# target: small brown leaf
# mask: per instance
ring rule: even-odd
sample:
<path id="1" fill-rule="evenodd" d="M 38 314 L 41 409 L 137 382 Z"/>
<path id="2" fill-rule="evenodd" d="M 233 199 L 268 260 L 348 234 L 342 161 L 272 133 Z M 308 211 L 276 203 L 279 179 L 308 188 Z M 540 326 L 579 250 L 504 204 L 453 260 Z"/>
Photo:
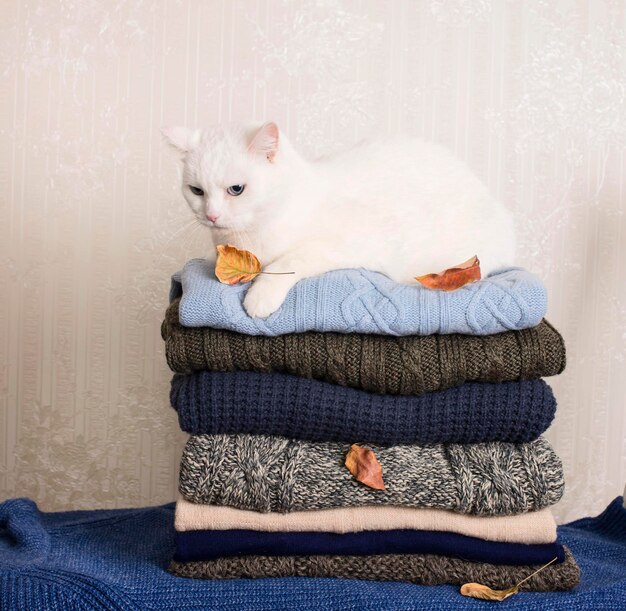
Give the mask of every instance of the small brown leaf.
<path id="1" fill-rule="evenodd" d="M 384 491 L 385 487 L 382 475 L 382 467 L 376 457 L 372 450 L 355 444 L 353 444 L 346 456 L 345 461 L 345 465 L 354 477 L 358 481 L 371 488 Z"/>
<path id="2" fill-rule="evenodd" d="M 476 255 L 466 262 L 438 273 L 432 273 L 414 278 L 427 288 L 449 291 L 454 290 L 474 281 L 481 279 L 480 263 Z"/>
<path id="3" fill-rule="evenodd" d="M 516 586 L 503 590 L 496 590 L 484 585 L 476 583 L 469 583 L 462 585 L 460 592 L 462 595 L 479 599 L 497 601 L 501 601 L 519 592 L 518 586 Z"/>
<path id="4" fill-rule="evenodd" d="M 230 285 L 241 283 L 248 282 L 255 278 L 261 271 L 261 265 L 257 257 L 249 251 L 239 249 L 231 245 L 217 245 L 217 258 L 215 272 L 217 279 L 222 283 Z"/>

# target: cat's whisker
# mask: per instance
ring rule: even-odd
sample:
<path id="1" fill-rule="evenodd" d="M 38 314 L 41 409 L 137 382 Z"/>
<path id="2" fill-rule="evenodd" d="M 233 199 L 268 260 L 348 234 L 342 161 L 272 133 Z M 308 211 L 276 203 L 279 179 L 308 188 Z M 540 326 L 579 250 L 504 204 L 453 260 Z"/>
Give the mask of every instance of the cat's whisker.
<path id="1" fill-rule="evenodd" d="M 168 238 L 168 245 L 172 241 L 176 239 L 194 224 L 194 222 L 197 222 L 197 219 L 193 218 L 186 222 L 170 236 Z"/>
<path id="2" fill-rule="evenodd" d="M 190 234 L 190 238 L 191 236 L 195 237 L 199 229 L 200 230 L 206 230 L 207 228 L 206 226 L 199 222 L 197 222 L 193 227 Z"/>
<path id="3" fill-rule="evenodd" d="M 206 227 L 199 222 L 197 218 L 194 217 L 186 222 L 168 238 L 165 244 L 167 246 L 171 244 L 174 241 L 179 239 L 190 230 L 191 230 L 187 235 L 188 239 L 195 234 L 199 227 Z"/>
<path id="4" fill-rule="evenodd" d="M 198 232 L 206 231 L 208 228 L 204 225 L 198 221 L 192 224 L 191 229 L 186 236 L 186 240 L 189 241 L 196 240 L 198 237 Z"/>

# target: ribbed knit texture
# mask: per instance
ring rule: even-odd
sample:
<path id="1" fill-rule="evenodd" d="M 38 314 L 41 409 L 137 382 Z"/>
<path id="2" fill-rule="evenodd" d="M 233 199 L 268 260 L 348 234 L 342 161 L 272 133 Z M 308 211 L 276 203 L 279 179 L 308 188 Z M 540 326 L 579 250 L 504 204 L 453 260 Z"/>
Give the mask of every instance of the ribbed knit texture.
<path id="1" fill-rule="evenodd" d="M 533 571 L 521 566 L 510 570 L 438 557 L 435 565 L 415 556 L 401 556 L 395 564 L 379 557 L 367 558 L 326 557 L 317 559 L 265 558 L 224 559 L 206 565 L 205 576 L 219 578 L 212 580 L 179 579 L 165 570 L 172 558 L 174 531 L 174 506 L 116 510 L 40 513 L 32 501 L 17 498 L 0 504 L 0 609 L 7 610 L 153 610 L 173 609 L 180 611 L 207 609 L 238 611 L 245 609 L 296 609 L 303 611 L 326 609 L 357 609 L 361 611 L 388 609 L 454 611 L 462 610 L 479 611 L 494 607 L 488 603 L 460 597 L 458 586 L 421 587 L 405 583 L 364 582 L 355 579 L 410 580 L 431 584 L 479 581 L 498 588 L 509 587 Z M 619 497 L 601 515 L 559 527 L 559 541 L 570 548 L 584 576 L 576 591 L 556 594 L 517 594 L 503 603 L 507 611 L 537 609 L 545 611 L 591 609 L 622 611 L 626 608 L 626 512 Z M 546 570 L 526 584 L 526 588 L 563 584 L 562 571 L 575 565 L 566 563 Z M 356 580 L 301 578 L 238 580 L 220 578 L 296 575 L 352 577 Z M 182 567 L 188 573 L 196 572 L 190 567 Z M 568 578 L 569 588 L 575 581 Z"/>
<path id="2" fill-rule="evenodd" d="M 562 464 L 547 441 L 542 438 L 527 444 L 490 443 L 465 445 L 399 445 L 388 448 L 371 446 L 382 466 L 386 490 L 374 490 L 358 482 L 343 464 L 350 444 L 330 442 L 307 442 L 267 436 L 233 435 L 202 435 L 190 437 L 183 452 L 179 484 L 181 494 L 191 502 L 222 505 L 267 512 L 280 512 L 381 504 L 432 507 L 482 515 L 503 515 L 535 510 L 555 504 L 561 498 L 564 486 Z"/>
<path id="3" fill-rule="evenodd" d="M 168 364 L 174 372 L 189 373 L 198 370 L 280 372 L 311 378 L 378 393 L 413 395 L 444 389 L 470 381 L 495 382 L 531 379 L 559 374 L 565 366 L 565 347 L 561 335 L 545 320 L 535 327 L 518 331 L 508 331 L 488 336 L 475 336 L 458 334 L 402 337 L 349 333 L 292 333 L 275 337 L 255 336 L 206 327 L 183 327 L 179 321 L 179 298 L 168 307 L 161 329 Z"/>
<path id="4" fill-rule="evenodd" d="M 183 295 L 180 304 L 180 321 L 184 326 L 220 328 L 255 335 L 271 336 L 309 331 L 352 333 L 372 333 L 390 335 L 423 335 L 457 333 L 483 335 L 537 326 L 545 314 L 547 306 L 546 290 L 538 277 L 520 268 L 508 269 L 450 292 L 427 289 L 418 284 L 412 285 L 398 284 L 382 274 L 361 269 L 338 270 L 302 280 L 291 289 L 281 307 L 265 320 L 249 317 L 242 304 L 249 284 L 223 285 L 215 277 L 213 268 L 206 260 L 194 259 L 187 262 L 181 272 L 173 276 L 170 299 Z"/>
<path id="5" fill-rule="evenodd" d="M 361 441 L 385 445 L 417 443 L 475 443 L 493 441 L 520 443 L 534 440 L 548 428 L 556 412 L 556 402 L 550 387 L 542 380 L 529 380 L 496 384 L 486 383 L 468 383 L 444 390 L 416 396 L 381 395 L 290 375 L 249 372 L 202 372 L 175 376 L 172 381 L 170 398 L 172 406 L 177 410 L 181 429 L 191 434 L 208 434 L 237 433 L 275 435 L 313 441 Z"/>
<path id="6" fill-rule="evenodd" d="M 222 557 L 249 555 L 289 556 L 331 555 L 428 554 L 450 556 L 472 561 L 503 565 L 518 565 L 545 564 L 556 558 L 556 562 L 564 562 L 564 548 L 558 543 L 530 545 L 526 544 L 494 542 L 452 533 L 420 530 L 391 530 L 341 534 L 324 532 L 265 532 L 238 529 L 234 530 L 205 530 L 181 532 L 176 534 L 174 559 L 180 561 L 212 560 Z"/>
<path id="7" fill-rule="evenodd" d="M 540 566 L 512 566 L 470 562 L 445 556 L 429 555 L 330 556 L 329 555 L 301 557 L 247 556 L 184 563 L 173 561 L 168 569 L 177 576 L 206 579 L 231 579 L 296 576 L 311 577 L 330 577 L 384 581 L 403 581 L 426 585 L 477 583 L 487 584 L 496 589 L 505 589 L 517 583 L 532 573 Z M 551 565 L 520 587 L 521 591 L 542 591 L 569 590 L 579 583 L 580 571 L 568 549 L 565 563 Z M 421 608 L 442 609 L 441 601 L 434 591 L 432 601 Z M 470 608 L 471 602 L 459 596 L 453 608 Z M 542 608 L 539 600 L 535 597 L 525 599 L 526 604 L 531 604 L 533 608 Z"/>
<path id="8" fill-rule="evenodd" d="M 344 533 L 377 530 L 408 529 L 450 532 L 491 541 L 532 544 L 539 543 L 553 543 L 556 539 L 556 525 L 551 510 L 545 509 L 508 516 L 476 516 L 440 509 L 408 507 L 389 505 L 350 507 L 282 513 L 269 512 L 265 513 L 223 506 L 192 503 L 181 497 L 176 503 L 175 529 L 180 532 L 194 530 L 223 530 L 242 529 L 269 532 L 289 532 L 308 531 Z"/>

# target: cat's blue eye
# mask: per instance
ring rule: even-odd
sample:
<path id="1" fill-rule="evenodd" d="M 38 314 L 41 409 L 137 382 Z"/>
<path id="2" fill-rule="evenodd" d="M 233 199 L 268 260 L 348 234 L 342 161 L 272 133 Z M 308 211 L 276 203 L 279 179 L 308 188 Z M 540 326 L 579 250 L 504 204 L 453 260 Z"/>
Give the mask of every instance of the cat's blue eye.
<path id="1" fill-rule="evenodd" d="M 233 185 L 227 188 L 227 193 L 233 196 L 237 196 L 244 192 L 244 188 L 245 190 L 245 185 Z"/>
<path id="2" fill-rule="evenodd" d="M 189 187 L 191 191 L 194 195 L 201 196 L 205 195 L 204 194 L 204 192 L 201 188 L 194 186 L 189 185 Z"/>

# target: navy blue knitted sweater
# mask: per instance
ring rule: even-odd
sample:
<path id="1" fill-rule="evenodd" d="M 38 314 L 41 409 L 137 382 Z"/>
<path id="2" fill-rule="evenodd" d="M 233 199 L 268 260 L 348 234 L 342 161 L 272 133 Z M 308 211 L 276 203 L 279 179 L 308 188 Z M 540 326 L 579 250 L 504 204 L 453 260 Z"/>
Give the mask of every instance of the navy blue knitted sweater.
<path id="1" fill-rule="evenodd" d="M 534 440 L 548 428 L 555 414 L 556 402 L 549 386 L 542 379 L 499 383 L 468 383 L 448 389 L 416 396 L 382 395 L 336 385 L 326 382 L 277 373 L 200 371 L 189 375 L 174 375 L 170 395 L 172 406 L 177 410 L 181 429 L 191 434 L 229 434 L 238 433 L 272 435 L 312 441 L 368 442 L 381 445 L 447 443 L 476 443 L 494 441 L 521 443 Z"/>
<path id="2" fill-rule="evenodd" d="M 242 529 L 238 530 L 195 530 L 175 533 L 176 549 L 173 559 L 183 562 L 205 560 L 244 555 L 285 556 L 334 555 L 359 556 L 389 554 L 431 554 L 455 557 L 474 562 L 508 565 L 542 565 L 556 558 L 557 564 L 565 560 L 564 547 L 558 543 L 532 544 L 494 542 L 455 533 L 404 529 L 342 533 L 316 532 L 266 532 Z"/>

